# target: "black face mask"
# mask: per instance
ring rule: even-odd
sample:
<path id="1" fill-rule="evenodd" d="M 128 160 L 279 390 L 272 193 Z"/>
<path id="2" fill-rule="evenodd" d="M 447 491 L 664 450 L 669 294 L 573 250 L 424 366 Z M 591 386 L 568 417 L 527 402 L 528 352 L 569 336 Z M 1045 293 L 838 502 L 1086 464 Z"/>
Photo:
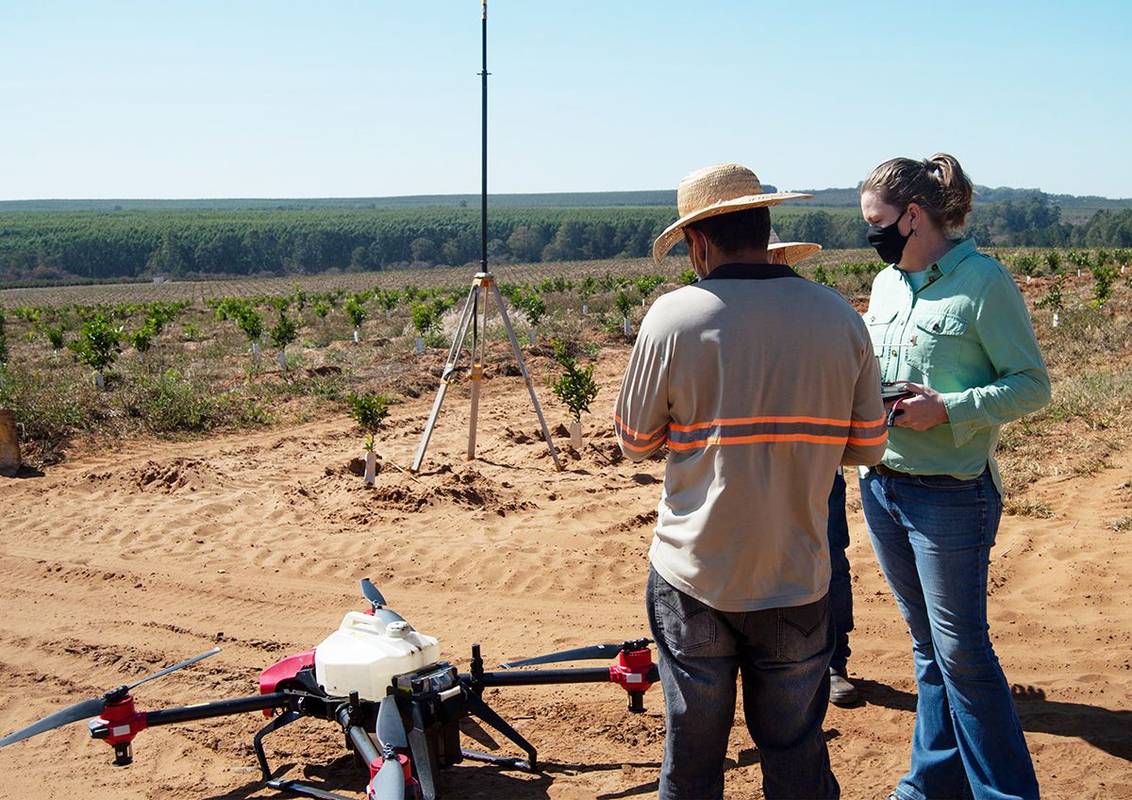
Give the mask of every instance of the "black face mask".
<path id="1" fill-rule="evenodd" d="M 887 264 L 899 264 L 907 241 L 911 234 L 904 236 L 899 233 L 898 224 L 906 212 L 907 207 L 900 215 L 895 222 L 887 226 L 873 225 L 868 225 L 867 239 L 877 252 L 881 259 Z"/>

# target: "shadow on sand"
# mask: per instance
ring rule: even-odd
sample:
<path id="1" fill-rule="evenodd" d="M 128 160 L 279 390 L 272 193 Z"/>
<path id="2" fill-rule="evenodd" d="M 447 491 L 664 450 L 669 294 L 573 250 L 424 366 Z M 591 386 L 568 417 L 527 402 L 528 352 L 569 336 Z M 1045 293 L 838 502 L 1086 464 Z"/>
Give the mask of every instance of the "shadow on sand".
<path id="1" fill-rule="evenodd" d="M 1014 685 L 1012 691 L 1020 719 L 1024 730 L 1080 739 L 1120 759 L 1132 762 L 1132 710 L 1114 710 L 1085 704 L 1048 700 L 1044 690 L 1037 687 Z M 866 703 L 883 706 L 887 708 L 915 712 L 916 695 L 878 682 L 862 679 L 853 679 Z"/>

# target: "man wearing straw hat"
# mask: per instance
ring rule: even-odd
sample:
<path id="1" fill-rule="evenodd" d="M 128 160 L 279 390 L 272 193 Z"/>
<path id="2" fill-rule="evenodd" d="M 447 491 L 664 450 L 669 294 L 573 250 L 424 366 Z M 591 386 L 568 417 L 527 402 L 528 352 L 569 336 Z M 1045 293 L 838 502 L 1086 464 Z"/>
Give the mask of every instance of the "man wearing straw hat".
<path id="1" fill-rule="evenodd" d="M 836 798 L 840 789 L 832 773 L 822 727 L 829 696 L 829 665 L 833 644 L 829 605 L 830 561 L 826 529 L 827 501 L 838 465 L 874 464 L 882 457 L 887 436 L 877 365 L 863 320 L 836 291 L 800 278 L 788 265 L 816 251 L 816 245 L 790 244 L 769 249 L 769 206 L 810 195 L 763 191 L 755 173 L 735 163 L 698 170 L 681 180 L 677 195 L 680 218 L 655 241 L 653 252 L 658 260 L 683 238 L 700 282 L 659 297 L 643 320 L 616 405 L 615 428 L 624 454 L 638 461 L 668 445 L 666 473 L 652 545 L 646 600 L 666 703 L 667 734 L 659 791 L 661 799 L 723 797 L 723 762 L 734 715 L 737 674 L 742 673 L 745 722 L 760 752 L 766 798 Z"/>

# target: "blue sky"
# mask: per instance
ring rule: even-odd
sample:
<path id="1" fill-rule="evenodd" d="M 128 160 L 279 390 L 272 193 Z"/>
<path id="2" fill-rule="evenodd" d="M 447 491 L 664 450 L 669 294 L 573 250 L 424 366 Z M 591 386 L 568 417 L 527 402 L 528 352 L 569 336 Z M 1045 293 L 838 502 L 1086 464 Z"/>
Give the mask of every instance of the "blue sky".
<path id="1" fill-rule="evenodd" d="M 1132 2 L 853 3 L 843 2 L 629 2 L 494 0 L 490 6 L 492 192 L 584 191 L 669 188 L 696 166 L 732 160 L 749 164 L 764 180 L 784 188 L 852 186 L 885 157 L 952 151 L 978 183 L 1078 194 L 1132 197 Z M 0 199 L 110 197 L 325 197 L 477 192 L 479 187 L 479 0 L 285 2 L 281 0 L 83 2 L 0 0 Z"/>

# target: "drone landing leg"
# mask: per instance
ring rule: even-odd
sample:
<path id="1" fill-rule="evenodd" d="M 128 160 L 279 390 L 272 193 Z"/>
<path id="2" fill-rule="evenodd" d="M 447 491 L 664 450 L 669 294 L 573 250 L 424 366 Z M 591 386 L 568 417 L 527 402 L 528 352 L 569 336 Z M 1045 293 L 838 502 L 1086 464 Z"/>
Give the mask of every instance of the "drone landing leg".
<path id="1" fill-rule="evenodd" d="M 465 695 L 469 711 L 511 741 L 527 754 L 527 762 L 514 758 L 491 756 L 473 751 L 463 751 L 470 758 L 481 761 L 488 760 L 494 763 L 502 763 L 531 771 L 537 770 L 537 750 L 505 720 L 491 708 L 475 692 L 467 691 Z"/>
<path id="2" fill-rule="evenodd" d="M 318 800 L 351 800 L 344 796 L 324 791 L 312 786 L 289 780 L 271 780 L 266 785 L 270 788 L 286 793 L 314 798 Z"/>
<path id="3" fill-rule="evenodd" d="M 275 718 L 256 733 L 253 739 L 254 750 L 265 784 L 272 779 L 272 772 L 268 763 L 263 744 L 263 739 L 269 734 L 295 721 L 302 716 L 298 711 L 290 710 Z"/>

